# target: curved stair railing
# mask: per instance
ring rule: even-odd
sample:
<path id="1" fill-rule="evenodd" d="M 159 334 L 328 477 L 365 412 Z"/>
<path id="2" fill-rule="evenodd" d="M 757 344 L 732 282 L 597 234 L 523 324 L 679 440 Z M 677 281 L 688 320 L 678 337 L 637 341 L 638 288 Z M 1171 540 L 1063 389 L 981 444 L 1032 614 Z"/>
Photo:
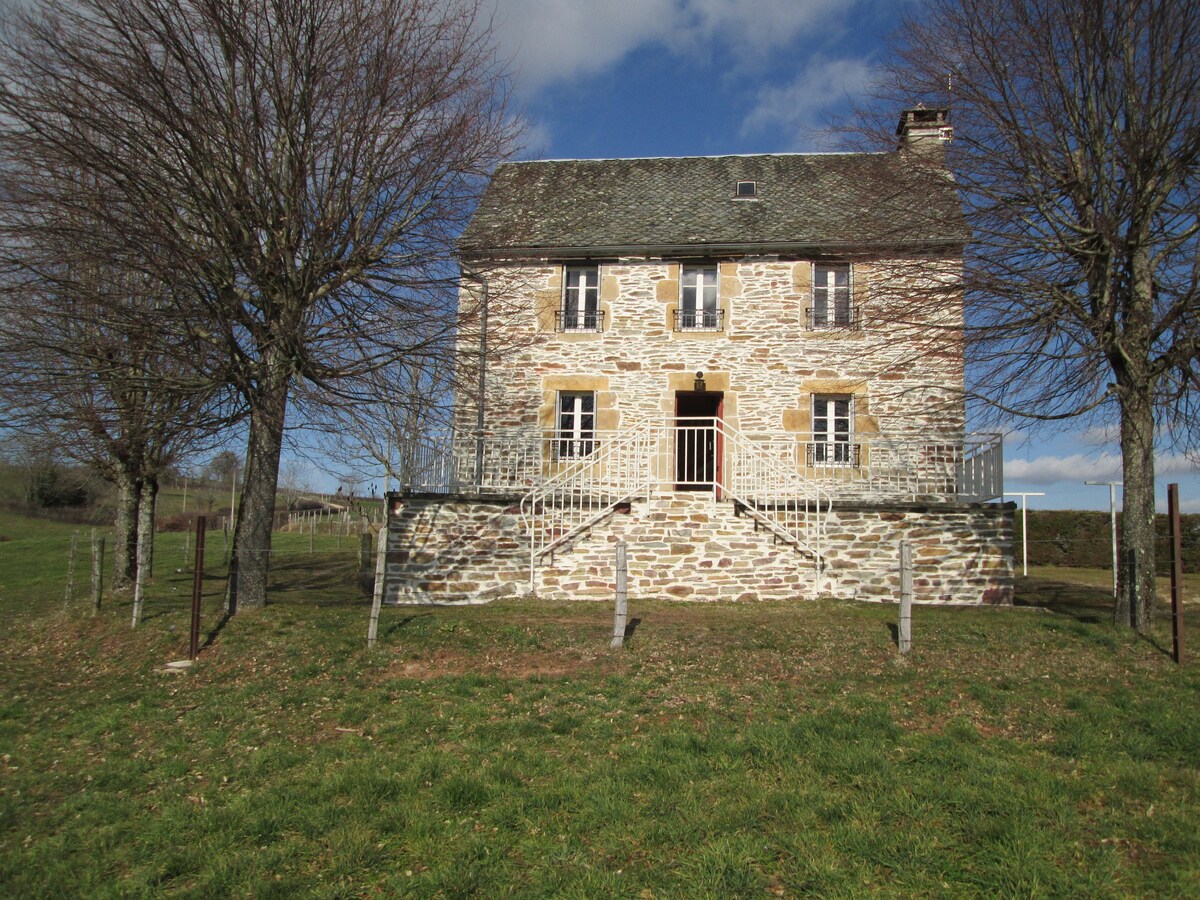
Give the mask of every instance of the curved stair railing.
<path id="1" fill-rule="evenodd" d="M 530 531 L 530 583 L 533 590 L 535 568 L 538 560 L 589 528 L 622 504 L 649 493 L 651 468 L 650 461 L 651 437 L 649 427 L 644 426 L 621 438 L 604 442 L 587 455 L 568 465 L 540 484 L 521 500 L 521 513 Z"/>
<path id="2" fill-rule="evenodd" d="M 738 503 L 742 509 L 778 538 L 811 556 L 819 579 L 824 570 L 823 547 L 825 532 L 825 514 L 831 506 L 831 496 L 818 485 L 800 477 L 796 460 L 782 460 L 764 452 L 753 442 L 718 418 L 713 426 L 726 445 L 728 460 L 719 488 L 725 497 Z"/>

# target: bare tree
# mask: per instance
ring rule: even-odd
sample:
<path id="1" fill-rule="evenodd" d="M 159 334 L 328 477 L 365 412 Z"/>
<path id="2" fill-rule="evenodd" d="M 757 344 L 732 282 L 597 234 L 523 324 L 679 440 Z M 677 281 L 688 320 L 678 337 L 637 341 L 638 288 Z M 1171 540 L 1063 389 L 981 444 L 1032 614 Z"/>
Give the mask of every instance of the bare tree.
<path id="1" fill-rule="evenodd" d="M 0 294 L 4 301 L 0 321 L 0 353 L 7 363 L 0 372 L 0 403 L 6 423 L 54 456 L 80 464 L 113 484 L 117 491 L 114 584 L 120 588 L 137 577 L 139 558 L 148 570 L 159 478 L 176 460 L 201 442 L 220 406 L 212 385 L 204 382 L 189 387 L 188 356 L 178 351 L 153 315 L 161 297 L 147 296 L 139 279 L 129 280 L 123 272 L 82 262 L 51 235 L 62 211 L 46 200 L 55 192 L 47 189 L 53 174 L 36 183 L 7 185 L 0 223 Z M 77 179 L 69 179 L 65 190 L 78 190 Z M 139 597 L 144 578 L 136 578 L 135 592 Z"/>
<path id="2" fill-rule="evenodd" d="M 371 374 L 440 342 L 454 325 L 454 241 L 493 162 L 509 150 L 513 129 L 478 0 L 48 0 L 38 12 L 16 15 L 2 50 L 8 77 L 0 92 L 0 113 L 9 166 L 30 176 L 61 166 L 86 170 L 96 179 L 107 205 L 78 218 L 106 225 L 72 237 L 95 255 L 170 285 L 174 307 L 163 316 L 214 352 L 209 378 L 234 387 L 249 410 L 246 463 L 235 537 L 242 607 L 264 604 L 278 470 L 286 419 L 369 396 Z"/>
<path id="3" fill-rule="evenodd" d="M 399 484 L 409 483 L 420 467 L 443 459 L 449 450 L 447 439 L 452 427 L 454 356 L 448 345 L 422 358 L 409 358 L 371 376 L 373 400 L 326 409 L 322 417 L 321 434 L 316 442 L 320 458 L 337 462 L 338 473 L 349 469 L 362 480 L 371 481 L 383 474 L 386 481 Z"/>
<path id="4" fill-rule="evenodd" d="M 959 182 L 975 238 L 966 256 L 967 331 L 973 390 L 1003 413 L 1047 420 L 1084 416 L 1119 423 L 1125 489 L 1120 541 L 1136 558 L 1134 625 L 1148 629 L 1154 597 L 1154 460 L 1156 447 L 1173 440 L 1196 445 L 1200 388 L 1200 314 L 1197 303 L 1200 268 L 1200 0 L 932 0 L 902 29 L 882 99 L 952 108 L 954 137 L 947 159 Z M 1128 589 L 1124 584 L 1116 612 L 1119 621 L 1129 622 Z"/>

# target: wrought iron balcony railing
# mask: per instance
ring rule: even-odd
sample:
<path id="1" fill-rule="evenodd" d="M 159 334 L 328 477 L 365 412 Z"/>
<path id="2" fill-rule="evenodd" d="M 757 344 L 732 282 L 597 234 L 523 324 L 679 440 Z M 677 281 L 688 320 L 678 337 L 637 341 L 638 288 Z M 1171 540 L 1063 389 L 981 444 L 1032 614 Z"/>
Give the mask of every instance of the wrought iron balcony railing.
<path id="1" fill-rule="evenodd" d="M 844 466 L 857 467 L 861 465 L 862 451 L 862 445 L 858 443 L 853 443 L 848 440 L 824 440 L 805 443 L 805 458 L 807 467 L 824 466 Z"/>
<path id="2" fill-rule="evenodd" d="M 604 328 L 604 310 L 580 311 L 565 310 L 561 309 L 556 311 L 555 327 L 557 332 L 564 333 L 589 333 L 602 332 Z"/>
<path id="3" fill-rule="evenodd" d="M 674 318 L 674 330 L 678 332 L 720 332 L 724 330 L 724 309 L 714 309 L 712 310 L 676 310 Z"/>
<path id="4" fill-rule="evenodd" d="M 841 330 L 856 331 L 861 330 L 861 320 L 860 311 L 855 307 L 845 307 L 819 311 L 811 308 L 806 310 L 806 330 L 812 331 L 833 330 Z"/>

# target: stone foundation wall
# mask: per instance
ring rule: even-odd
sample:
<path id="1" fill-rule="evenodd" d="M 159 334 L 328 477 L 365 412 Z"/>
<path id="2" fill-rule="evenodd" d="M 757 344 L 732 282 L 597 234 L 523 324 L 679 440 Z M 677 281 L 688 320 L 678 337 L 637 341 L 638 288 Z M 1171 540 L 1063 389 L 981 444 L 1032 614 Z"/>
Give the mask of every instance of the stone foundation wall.
<path id="1" fill-rule="evenodd" d="M 710 495 L 678 495 L 634 503 L 627 514 L 617 511 L 537 566 L 535 587 L 540 595 L 565 599 L 610 599 L 615 587 L 615 543 L 627 541 L 630 596 L 696 600 L 798 599 L 827 594 L 866 600 L 897 600 L 899 593 L 899 541 L 908 540 L 913 546 L 915 600 L 919 602 L 1012 603 L 1012 506 L 839 506 L 827 515 L 825 550 L 826 571 L 817 585 L 811 557 L 776 539 L 747 516 L 736 516 L 731 502 L 713 503 Z M 390 505 L 386 599 L 391 602 L 483 602 L 529 591 L 529 552 L 518 505 L 511 499 L 392 498 Z"/>
<path id="2" fill-rule="evenodd" d="M 389 498 L 385 602 L 484 603 L 502 596 L 528 593 L 529 544 L 521 520 L 519 506 L 513 499 Z"/>
<path id="3" fill-rule="evenodd" d="M 828 516 L 824 552 L 828 574 L 838 595 L 867 600 L 895 600 L 900 596 L 899 545 L 905 539 L 912 545 L 914 601 L 931 603 L 960 602 L 1005 605 L 1013 602 L 1013 504 L 996 505 L 932 506 L 901 505 L 890 507 L 868 506 L 835 508 Z"/>

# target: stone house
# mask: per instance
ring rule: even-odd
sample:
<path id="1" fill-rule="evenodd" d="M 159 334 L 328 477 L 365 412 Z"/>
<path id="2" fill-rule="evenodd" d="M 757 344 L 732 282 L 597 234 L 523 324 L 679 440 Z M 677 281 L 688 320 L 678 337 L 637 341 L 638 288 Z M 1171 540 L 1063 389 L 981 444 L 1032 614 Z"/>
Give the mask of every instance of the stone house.
<path id="1" fill-rule="evenodd" d="M 964 432 L 961 262 L 967 232 L 953 181 L 941 161 L 948 130 L 942 110 L 905 111 L 896 152 L 520 162 L 499 167 L 462 241 L 467 267 L 459 304 L 463 315 L 455 435 L 411 455 L 401 492 L 390 495 L 387 595 L 393 599 L 480 601 L 515 591 L 583 598 L 613 595 L 615 542 L 627 542 L 631 595 L 702 599 L 792 598 L 828 594 L 879 600 L 897 595 L 899 543 L 912 544 L 918 601 L 1011 602 L 1011 515 L 1001 498 L 1000 439 Z"/>

